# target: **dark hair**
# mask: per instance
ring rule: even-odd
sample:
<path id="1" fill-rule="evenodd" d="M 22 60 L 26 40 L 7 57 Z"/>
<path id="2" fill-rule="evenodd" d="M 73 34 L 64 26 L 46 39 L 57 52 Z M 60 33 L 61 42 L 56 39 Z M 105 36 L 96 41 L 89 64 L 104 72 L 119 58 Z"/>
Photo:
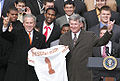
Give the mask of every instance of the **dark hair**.
<path id="1" fill-rule="evenodd" d="M 67 27 L 71 26 L 68 24 L 64 24 L 62 27 L 66 26 Z"/>
<path id="2" fill-rule="evenodd" d="M 62 25 L 61 31 L 64 27 L 70 27 L 70 25 L 69 24 L 66 24 Z"/>
<path id="3" fill-rule="evenodd" d="M 14 6 L 10 6 L 10 7 L 7 12 L 8 13 L 10 13 L 11 10 L 18 11 L 16 7 Z"/>
<path id="4" fill-rule="evenodd" d="M 73 5 L 75 7 L 74 1 L 67 1 L 65 2 L 64 3 L 64 7 L 68 4 Z"/>
<path id="5" fill-rule="evenodd" d="M 57 12 L 55 8 L 47 8 L 46 12 L 47 14 L 48 10 L 52 10 L 55 11 L 55 17 L 57 13 Z"/>
<path id="6" fill-rule="evenodd" d="M 54 0 L 43 0 L 43 4 L 47 5 L 46 4 L 46 2 L 54 2 Z"/>
<path id="7" fill-rule="evenodd" d="M 25 4 L 25 1 L 23 0 L 16 0 L 15 3 L 18 4 L 20 2 Z"/>
<path id="8" fill-rule="evenodd" d="M 102 6 L 100 10 L 100 12 L 103 10 L 110 11 L 111 13 L 111 8 L 108 6 Z"/>
<path id="9" fill-rule="evenodd" d="M 100 30 L 100 31 L 103 30 L 107 30 L 107 26 L 103 26 Z"/>

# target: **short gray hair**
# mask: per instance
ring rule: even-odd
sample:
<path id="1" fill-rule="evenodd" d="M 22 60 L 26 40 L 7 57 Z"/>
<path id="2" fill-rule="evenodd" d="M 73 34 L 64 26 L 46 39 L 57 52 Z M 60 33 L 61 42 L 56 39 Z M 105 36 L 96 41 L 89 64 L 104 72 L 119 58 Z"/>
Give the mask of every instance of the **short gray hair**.
<path id="1" fill-rule="evenodd" d="M 30 14 L 26 14 L 25 16 L 24 14 L 23 21 L 24 23 L 24 20 L 26 17 L 31 18 L 31 16 L 34 20 L 35 23 L 36 21 L 36 17 L 34 15 Z"/>
<path id="2" fill-rule="evenodd" d="M 81 21 L 84 25 L 84 29 L 86 30 L 86 23 L 85 18 L 81 16 L 78 14 L 74 14 L 70 16 L 69 21 L 72 20 L 77 21 L 75 20 L 79 20 L 80 23 Z"/>
<path id="3" fill-rule="evenodd" d="M 74 14 L 70 16 L 69 20 L 75 20 L 73 21 L 79 20 L 79 22 L 82 22 L 82 17 L 78 14 Z"/>

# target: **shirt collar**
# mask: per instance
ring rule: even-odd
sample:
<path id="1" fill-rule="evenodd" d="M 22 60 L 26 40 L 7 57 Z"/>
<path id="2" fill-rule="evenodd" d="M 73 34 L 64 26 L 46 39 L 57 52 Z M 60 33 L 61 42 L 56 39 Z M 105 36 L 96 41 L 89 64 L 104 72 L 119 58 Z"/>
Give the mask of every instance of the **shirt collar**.
<path id="1" fill-rule="evenodd" d="M 102 24 L 104 23 L 100 22 L 100 28 L 102 28 L 104 26 L 109 26 L 106 24 Z"/>
<path id="2" fill-rule="evenodd" d="M 80 32 L 74 33 L 72 31 L 71 35 L 72 33 L 72 39 L 74 39 L 74 34 L 76 34 L 77 39 L 78 38 L 81 31 L 82 30 L 78 31 Z"/>

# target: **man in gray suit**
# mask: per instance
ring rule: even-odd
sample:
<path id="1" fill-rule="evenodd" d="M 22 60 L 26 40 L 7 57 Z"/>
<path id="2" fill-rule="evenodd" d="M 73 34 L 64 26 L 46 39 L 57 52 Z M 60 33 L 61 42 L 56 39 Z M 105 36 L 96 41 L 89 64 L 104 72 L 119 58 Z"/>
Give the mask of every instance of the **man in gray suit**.
<path id="1" fill-rule="evenodd" d="M 56 23 L 60 25 L 61 28 L 64 24 L 68 24 L 69 22 L 69 17 L 74 14 L 75 10 L 76 7 L 74 2 L 72 1 L 67 1 L 65 2 L 64 3 L 64 7 L 65 15 L 62 16 L 56 19 Z M 85 30 L 86 28 L 86 23 L 84 18 L 82 16 L 82 20 L 84 21 L 82 21 L 84 25 Z"/>
<path id="2" fill-rule="evenodd" d="M 70 26 L 70 31 L 69 31 L 61 36 L 60 39 L 60 43 L 61 45 L 65 45 L 69 46 L 70 51 L 67 55 L 66 58 L 67 62 L 67 66 L 68 76 L 69 81 L 92 81 L 91 73 L 92 72 L 88 70 L 87 66 L 86 66 L 88 61 L 88 57 L 92 56 L 92 53 L 93 47 L 97 46 L 101 46 L 102 45 L 107 44 L 112 35 L 111 31 L 112 31 L 113 26 L 114 22 L 111 21 L 108 26 L 108 30 L 105 34 L 101 39 L 96 35 L 92 32 L 86 31 L 82 29 L 82 24 L 81 17 L 77 14 L 73 14 L 75 15 L 70 16 L 69 20 Z"/>

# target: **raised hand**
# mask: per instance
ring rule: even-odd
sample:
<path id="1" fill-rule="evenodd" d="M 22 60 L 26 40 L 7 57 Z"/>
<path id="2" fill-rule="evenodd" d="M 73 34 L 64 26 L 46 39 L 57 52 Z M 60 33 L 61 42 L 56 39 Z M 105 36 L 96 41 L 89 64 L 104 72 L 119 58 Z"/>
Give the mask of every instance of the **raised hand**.
<path id="1" fill-rule="evenodd" d="M 111 32 L 113 28 L 115 21 L 116 20 L 112 21 L 109 21 L 108 24 L 108 32 Z"/>
<path id="2" fill-rule="evenodd" d="M 4 27 L 8 27 L 9 22 L 10 18 L 8 17 L 6 17 L 2 16 L 3 20 L 3 25 Z"/>

